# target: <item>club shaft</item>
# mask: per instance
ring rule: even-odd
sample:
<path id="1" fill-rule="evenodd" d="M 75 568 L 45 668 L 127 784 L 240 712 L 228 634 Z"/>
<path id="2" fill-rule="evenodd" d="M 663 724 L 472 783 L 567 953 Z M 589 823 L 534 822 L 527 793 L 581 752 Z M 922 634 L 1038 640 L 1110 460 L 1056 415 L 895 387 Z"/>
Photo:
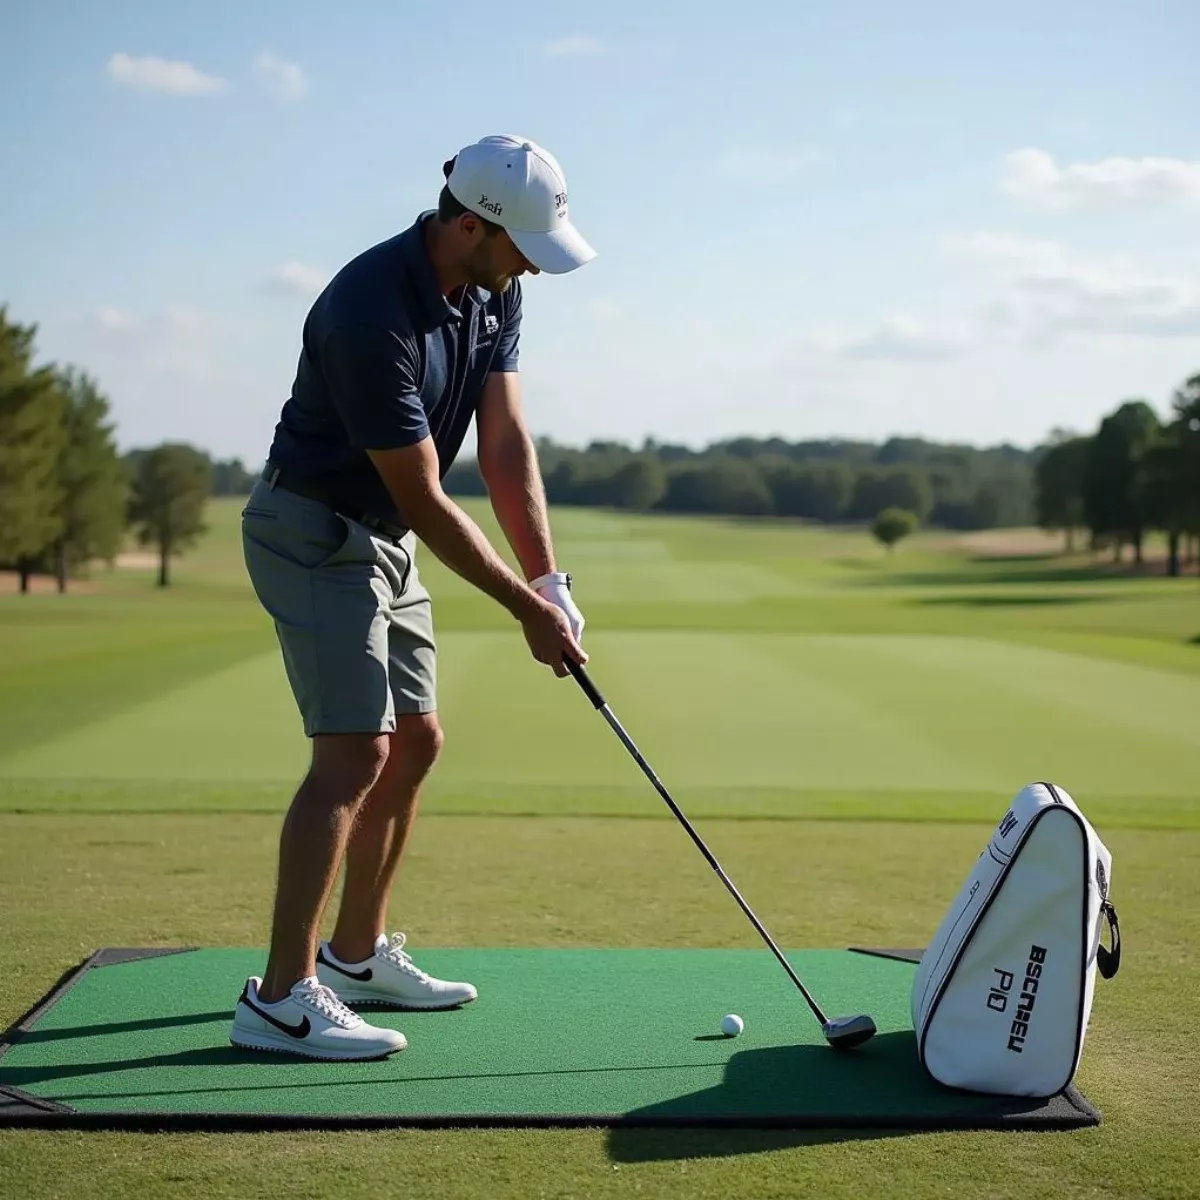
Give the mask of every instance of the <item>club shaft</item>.
<path id="1" fill-rule="evenodd" d="M 803 996 L 815 1016 L 824 1026 L 827 1018 L 791 965 L 706 845 L 695 830 L 686 816 L 674 801 L 658 777 L 602 697 L 592 688 L 589 695 L 609 724 L 688 833 L 715 872 L 736 900 Z"/>

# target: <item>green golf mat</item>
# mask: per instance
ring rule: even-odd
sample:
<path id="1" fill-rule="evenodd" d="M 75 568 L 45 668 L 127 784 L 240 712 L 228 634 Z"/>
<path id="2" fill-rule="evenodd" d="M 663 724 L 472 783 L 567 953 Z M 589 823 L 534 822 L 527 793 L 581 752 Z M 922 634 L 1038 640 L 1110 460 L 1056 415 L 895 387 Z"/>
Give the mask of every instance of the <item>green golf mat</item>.
<path id="1" fill-rule="evenodd" d="M 261 973 L 266 955 L 255 949 L 103 950 L 94 953 L 0 1041 L 0 1124 L 119 1128 L 233 1128 L 440 1125 L 719 1125 L 895 1129 L 1064 1128 L 1098 1124 L 1101 1116 L 1073 1086 L 1047 1101 L 983 1096 L 940 1087 L 918 1065 L 908 999 L 919 951 L 789 950 L 789 959 L 830 1016 L 869 1012 L 879 1028 L 875 1039 L 849 1052 L 830 1048 L 803 1000 L 767 949 L 422 949 L 419 964 L 436 975 L 475 982 L 480 999 L 459 1009 L 434 1014 L 365 1009 L 372 1021 L 404 1030 L 410 1046 L 388 1059 L 362 1063 L 330 1063 L 236 1049 L 228 1043 L 232 1011 L 246 976 Z M 741 1037 L 722 1036 L 719 1022 L 730 1011 L 746 1020 Z"/>

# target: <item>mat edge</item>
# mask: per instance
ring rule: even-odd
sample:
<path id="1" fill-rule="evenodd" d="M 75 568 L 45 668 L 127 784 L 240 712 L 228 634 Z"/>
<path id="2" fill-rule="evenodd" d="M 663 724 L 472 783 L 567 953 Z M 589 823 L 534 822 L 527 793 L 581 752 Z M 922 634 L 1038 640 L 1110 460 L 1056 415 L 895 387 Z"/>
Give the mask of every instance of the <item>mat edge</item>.
<path id="1" fill-rule="evenodd" d="M 128 1131 L 238 1132 L 294 1130 L 461 1128 L 606 1128 L 836 1130 L 889 1130 L 898 1134 L 948 1132 L 1058 1132 L 1098 1126 L 1102 1119 L 1080 1112 L 1078 1117 L 1054 1116 L 1033 1120 L 1001 1116 L 962 1120 L 926 1117 L 900 1122 L 890 1118 L 829 1119 L 816 1117 L 742 1116 L 671 1116 L 633 1117 L 621 1114 L 592 1115 L 572 1114 L 430 1114 L 406 1116 L 311 1116 L 292 1114 L 166 1113 L 82 1112 L 78 1110 L 5 1115 L 0 1108 L 0 1127 L 21 1128 L 47 1127 L 78 1130 Z"/>

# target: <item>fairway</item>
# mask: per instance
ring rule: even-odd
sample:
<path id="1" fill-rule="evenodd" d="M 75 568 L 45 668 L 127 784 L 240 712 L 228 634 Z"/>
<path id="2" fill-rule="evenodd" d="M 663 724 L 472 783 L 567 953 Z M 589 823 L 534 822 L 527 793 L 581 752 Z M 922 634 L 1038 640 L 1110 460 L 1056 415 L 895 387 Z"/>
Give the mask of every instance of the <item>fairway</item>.
<path id="1" fill-rule="evenodd" d="M 888 815 L 895 793 L 921 793 L 933 804 L 986 797 L 997 803 L 1023 781 L 1045 778 L 1065 781 L 1116 820 L 1153 822 L 1196 793 L 1195 759 L 1200 752 L 1200 677 L 985 638 L 927 635 L 598 631 L 588 642 L 596 676 L 627 727 L 647 733 L 644 747 L 662 773 L 709 813 L 772 814 L 831 792 L 872 799 L 880 815 Z M 569 681 L 549 682 L 510 633 L 459 631 L 444 636 L 442 650 L 443 725 L 470 753 L 450 754 L 429 788 L 429 810 L 487 810 L 486 797 L 505 798 L 529 812 L 638 812 L 647 809 L 646 793 L 618 745 L 606 739 Z M 268 652 L 179 685 L 0 758 L 0 771 L 8 780 L 62 786 L 81 780 L 188 782 L 235 785 L 243 781 L 289 784 L 303 772 L 307 760 L 278 653 Z M 166 792 L 154 806 L 172 806 Z"/>
<path id="2" fill-rule="evenodd" d="M 1181 1196 L 1197 1152 L 1199 1054 L 1142 1017 L 1161 1005 L 1185 1028 L 1200 1015 L 1200 979 L 1192 951 L 1200 924 L 1200 588 L 1195 580 L 1104 574 L 1087 556 L 995 558 L 945 535 L 918 535 L 889 557 L 858 531 L 563 510 L 553 514 L 560 562 L 574 573 L 593 680 L 779 942 L 799 948 L 924 945 L 1005 805 L 1025 783 L 1045 778 L 1068 788 L 1114 853 L 1113 885 L 1127 947 L 1121 975 L 1099 986 L 1079 1086 L 1105 1117 L 1099 1128 L 1063 1134 L 957 1132 L 849 1139 L 820 1134 L 607 1133 L 600 1130 L 375 1133 L 371 1145 L 418 1168 L 439 1197 L 474 1195 L 472 1174 L 488 1171 L 494 1196 L 621 1194 L 631 1171 L 645 1195 L 799 1194 L 807 1183 L 832 1196 L 870 1193 L 886 1163 L 893 1196 L 1042 1189 L 1053 1195 Z M 266 935 L 279 819 L 308 761 L 272 633 L 241 568 L 236 501 L 212 504 L 208 539 L 176 568 L 178 586 L 160 593 L 147 567 L 97 572 L 90 593 L 0 598 L 0 911 L 17 935 L 0 946 L 0 1022 L 10 1023 L 98 946 L 231 947 L 253 964 Z M 577 686 L 536 666 L 507 615 L 424 553 L 420 568 L 435 599 L 445 751 L 431 781 L 393 905 L 393 919 L 421 950 L 755 950 L 756 934 Z M 24 1195 L 120 1195 L 149 1186 L 170 1166 L 182 1195 L 221 1195 L 229 1172 L 318 1195 L 368 1195 L 368 1183 L 348 1170 L 364 1146 L 356 1133 L 187 1135 L 54 1134 L 0 1130 L 0 1167 Z M 715 1007 L 742 1012 L 753 997 L 734 980 Z M 470 512 L 497 538 L 486 508 L 472 502 Z"/>

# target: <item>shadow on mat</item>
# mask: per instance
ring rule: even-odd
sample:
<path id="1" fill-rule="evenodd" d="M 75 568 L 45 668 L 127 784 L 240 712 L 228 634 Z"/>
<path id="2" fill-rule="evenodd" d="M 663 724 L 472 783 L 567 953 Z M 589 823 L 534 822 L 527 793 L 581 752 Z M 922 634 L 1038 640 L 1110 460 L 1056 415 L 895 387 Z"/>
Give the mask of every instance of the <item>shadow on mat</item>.
<path id="1" fill-rule="evenodd" d="M 843 1053 L 824 1046 L 801 1045 L 745 1051 L 730 1058 L 722 1084 L 627 1113 L 628 1124 L 610 1128 L 607 1149 L 612 1160 L 627 1162 L 694 1157 L 724 1157 L 781 1147 L 912 1135 L 940 1121 L 1040 1109 L 1043 1101 L 1025 1102 L 954 1093 L 940 1087 L 920 1067 L 911 1030 L 877 1035 L 869 1044 Z M 656 1122 L 668 1127 L 644 1128 Z"/>
<path id="2" fill-rule="evenodd" d="M 75 1062 L 34 1066 L 10 1066 L 0 1063 L 0 1084 L 26 1090 L 30 1085 L 122 1071 L 166 1067 L 199 1067 L 261 1063 L 262 1057 L 251 1052 L 228 1047 L 203 1047 L 175 1052 L 152 1055 L 144 1057 L 90 1062 Z"/>
<path id="3" fill-rule="evenodd" d="M 331 1087 L 326 1074 L 331 1067 L 350 1065 L 246 1050 L 229 1046 L 196 1048 L 167 1054 L 83 1063 L 6 1067 L 0 1064 L 0 1083 L 11 1087 L 26 1088 L 30 1085 L 122 1071 L 164 1067 L 229 1067 L 270 1065 L 288 1073 L 281 1083 L 264 1083 L 259 1077 L 248 1083 L 230 1082 L 216 1086 L 141 1089 L 128 1092 L 54 1093 L 52 1098 L 59 1102 L 102 1099 L 128 1099 L 151 1094 L 156 1096 L 212 1094 L 218 1095 L 249 1091 L 260 1093 L 272 1091 Z M 483 1071 L 459 1074 L 406 1075 L 393 1059 L 376 1059 L 352 1065 L 364 1075 L 358 1079 L 339 1078 L 335 1086 L 342 1089 L 383 1084 L 404 1084 L 451 1081 L 565 1076 L 610 1075 L 616 1073 L 673 1070 L 690 1071 L 704 1068 L 704 1064 L 657 1064 L 491 1072 Z M 296 1079 L 295 1070 L 314 1074 L 312 1080 Z"/>
<path id="4" fill-rule="evenodd" d="M 58 1029 L 43 1029 L 37 1028 L 21 1034 L 14 1039 L 14 1044 L 29 1044 L 152 1030 L 196 1025 L 217 1020 L 232 1021 L 233 1013 L 231 1009 L 210 1012 L 193 1013 L 170 1017 L 149 1018 L 129 1021 L 79 1025 Z"/>

